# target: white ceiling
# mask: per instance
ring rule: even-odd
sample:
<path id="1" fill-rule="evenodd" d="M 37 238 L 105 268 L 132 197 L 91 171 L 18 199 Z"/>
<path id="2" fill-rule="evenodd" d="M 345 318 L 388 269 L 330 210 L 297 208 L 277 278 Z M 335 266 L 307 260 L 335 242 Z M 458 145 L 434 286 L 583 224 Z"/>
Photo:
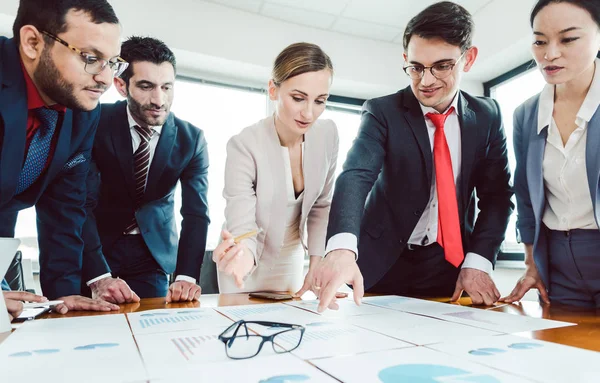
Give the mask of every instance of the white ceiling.
<path id="1" fill-rule="evenodd" d="M 296 24 L 317 28 L 380 41 L 402 44 L 402 38 L 404 27 L 419 11 L 439 0 L 420 0 L 416 1 L 402 0 L 308 0 L 208 0 L 208 1 Z M 490 3 L 495 0 L 454 0 L 465 8 L 473 15 Z"/>
<path id="2" fill-rule="evenodd" d="M 298 25 L 391 44 L 401 48 L 404 28 L 411 18 L 423 9 L 440 0 L 203 0 L 234 9 L 241 10 L 265 17 L 289 23 L 291 29 Z M 528 23 L 529 13 L 536 0 L 452 0 L 466 8 L 473 16 L 475 23 L 474 43 L 479 49 L 477 64 L 472 69 L 469 75 L 472 80 L 484 82 L 492 79 L 518 66 L 531 59 L 530 49 L 531 33 Z"/>

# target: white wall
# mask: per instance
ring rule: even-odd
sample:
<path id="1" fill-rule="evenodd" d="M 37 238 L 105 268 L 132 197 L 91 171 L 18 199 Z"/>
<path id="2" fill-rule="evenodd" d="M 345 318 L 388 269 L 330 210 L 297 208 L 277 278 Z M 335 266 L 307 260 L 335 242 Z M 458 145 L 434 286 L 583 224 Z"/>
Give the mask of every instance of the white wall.
<path id="1" fill-rule="evenodd" d="M 400 45 L 355 37 L 292 24 L 198 0 L 146 0 L 142 1 L 122 0 L 110 0 L 123 25 L 124 36 L 136 34 L 153 36 L 162 39 L 173 49 L 177 56 L 180 74 L 233 83 L 264 87 L 269 78 L 272 62 L 281 49 L 293 42 L 306 41 L 318 44 L 331 56 L 335 70 L 332 93 L 350 97 L 369 98 L 394 92 L 408 85 L 407 77 L 402 70 L 402 49 Z M 0 0 L 0 33 L 9 34 L 18 5 L 18 0 Z M 481 80 L 471 79 L 471 75 L 467 74 L 463 81 L 463 89 L 474 94 L 483 94 Z"/>

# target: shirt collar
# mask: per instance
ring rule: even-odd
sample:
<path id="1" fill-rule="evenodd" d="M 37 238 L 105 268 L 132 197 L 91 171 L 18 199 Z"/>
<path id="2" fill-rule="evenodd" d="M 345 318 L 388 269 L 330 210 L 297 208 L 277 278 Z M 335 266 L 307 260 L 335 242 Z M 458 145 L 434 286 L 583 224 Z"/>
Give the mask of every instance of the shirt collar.
<path id="1" fill-rule="evenodd" d="M 591 85 L 585 98 L 577 114 L 576 124 L 581 127 L 584 122 L 589 122 L 600 105 L 600 71 L 598 70 L 600 63 L 600 59 L 595 59 L 595 70 Z M 553 116 L 555 85 L 546 84 L 540 95 L 538 113 L 538 134 L 540 134 L 543 129 L 551 124 Z"/>
<path id="2" fill-rule="evenodd" d="M 129 106 L 128 104 L 126 108 L 127 112 L 128 120 L 130 129 L 134 129 L 134 126 L 138 125 L 138 124 L 134 119 L 130 111 Z M 160 135 L 162 130 L 162 125 L 160 126 L 149 126 L 150 129 L 154 130 L 154 131 L 156 135 Z"/>
<path id="3" fill-rule="evenodd" d="M 600 64 L 600 59 L 597 58 L 595 61 L 595 69 L 593 78 L 592 82 L 585 99 L 577 114 L 577 118 L 588 123 L 600 105 L 600 74 L 598 69 Z"/>
<path id="4" fill-rule="evenodd" d="M 454 107 L 454 112 L 452 113 L 456 113 L 458 116 L 458 98 L 459 100 L 458 94 L 459 92 L 457 91 L 451 104 L 450 105 L 444 112 L 445 114 L 450 108 Z M 420 106 L 423 114 L 425 117 L 428 113 L 439 114 L 440 114 L 438 111 L 431 107 L 429 107 L 425 106 L 420 103 L 419 104 Z"/>
<path id="5" fill-rule="evenodd" d="M 546 84 L 543 89 L 540 95 L 538 103 L 538 124 L 537 133 L 540 134 L 543 129 L 550 126 L 552 119 L 554 99 L 554 85 Z"/>
<path id="6" fill-rule="evenodd" d="M 22 60 L 21 61 L 21 66 L 25 81 L 26 85 L 27 99 L 28 106 L 28 110 L 39 109 L 37 108 L 47 107 L 55 110 L 62 113 L 65 113 L 67 108 L 65 106 L 58 104 L 47 106 L 43 100 L 36 86 L 24 67 Z"/>

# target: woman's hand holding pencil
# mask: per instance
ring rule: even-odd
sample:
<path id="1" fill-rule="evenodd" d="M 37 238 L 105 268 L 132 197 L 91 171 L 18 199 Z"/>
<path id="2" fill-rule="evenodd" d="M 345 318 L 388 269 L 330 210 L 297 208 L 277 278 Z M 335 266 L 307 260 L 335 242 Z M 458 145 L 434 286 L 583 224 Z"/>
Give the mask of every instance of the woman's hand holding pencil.
<path id="1" fill-rule="evenodd" d="M 221 234 L 222 238 L 222 242 L 217 246 L 213 252 L 213 261 L 216 263 L 218 270 L 234 278 L 236 285 L 240 289 L 244 287 L 244 279 L 254 266 L 254 259 L 252 254 L 247 247 L 241 241 L 257 234 L 263 230 L 259 229 L 241 235 L 234 238 L 233 235 L 224 229 Z"/>

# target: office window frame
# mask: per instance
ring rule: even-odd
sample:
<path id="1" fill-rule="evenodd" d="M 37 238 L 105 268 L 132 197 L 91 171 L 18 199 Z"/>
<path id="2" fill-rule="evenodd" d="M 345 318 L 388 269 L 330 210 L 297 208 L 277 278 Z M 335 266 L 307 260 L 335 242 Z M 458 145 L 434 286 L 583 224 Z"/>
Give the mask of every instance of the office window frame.
<path id="1" fill-rule="evenodd" d="M 530 60 L 488 81 L 483 83 L 484 91 L 484 96 L 487 97 L 494 98 L 494 90 L 498 87 L 508 83 L 529 72 L 536 70 L 537 66 L 534 60 Z M 507 249 L 504 249 L 504 243 L 498 255 L 497 261 L 509 261 L 524 262 L 525 258 L 525 254 L 521 244 L 521 250 L 516 250 L 514 244 L 511 244 L 511 248 Z M 517 215 L 516 206 L 513 215 Z M 507 149 L 512 152 L 514 149 L 510 147 Z M 507 135 L 513 133 L 507 131 Z M 502 108 L 501 103 L 499 108 Z"/>

